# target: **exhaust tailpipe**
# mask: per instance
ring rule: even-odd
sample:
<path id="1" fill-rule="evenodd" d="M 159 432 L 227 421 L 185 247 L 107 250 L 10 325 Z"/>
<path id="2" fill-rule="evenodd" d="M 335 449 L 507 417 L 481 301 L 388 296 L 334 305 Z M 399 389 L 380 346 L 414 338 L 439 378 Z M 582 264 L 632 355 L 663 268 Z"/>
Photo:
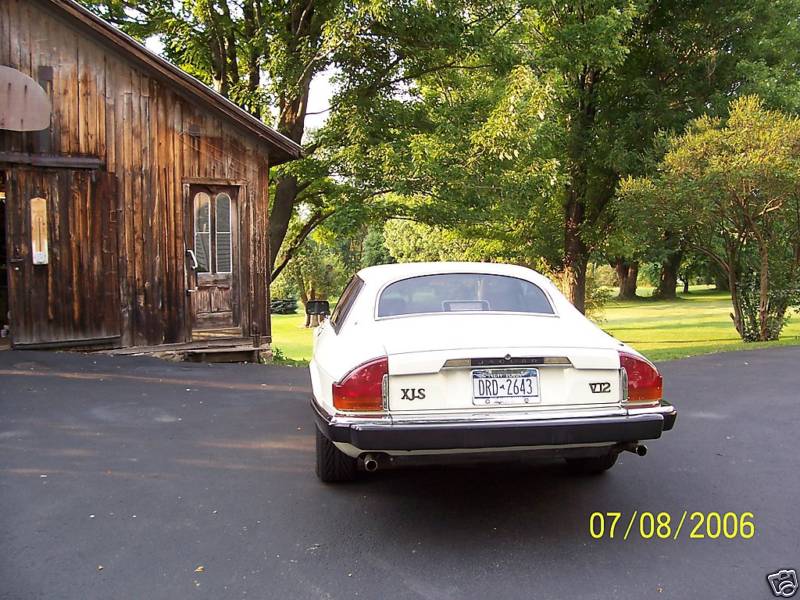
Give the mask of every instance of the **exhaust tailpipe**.
<path id="1" fill-rule="evenodd" d="M 630 442 L 618 445 L 619 451 L 626 451 L 637 454 L 637 455 L 642 457 L 646 455 L 648 450 L 644 444 L 640 444 L 635 442 Z"/>
<path id="2" fill-rule="evenodd" d="M 379 467 L 379 463 L 376 457 L 371 454 L 367 454 L 363 459 L 363 464 L 365 471 L 369 472 L 373 472 L 377 471 Z"/>

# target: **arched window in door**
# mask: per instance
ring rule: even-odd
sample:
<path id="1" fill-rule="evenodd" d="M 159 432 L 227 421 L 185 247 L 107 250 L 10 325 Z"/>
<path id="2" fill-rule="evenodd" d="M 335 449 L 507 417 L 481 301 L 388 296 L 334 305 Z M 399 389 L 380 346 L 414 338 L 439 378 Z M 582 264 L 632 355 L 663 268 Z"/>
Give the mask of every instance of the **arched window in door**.
<path id="1" fill-rule="evenodd" d="M 205 192 L 198 192 L 194 197 L 194 222 L 195 226 L 194 237 L 194 244 L 196 257 L 198 264 L 196 271 L 200 273 L 231 273 L 233 269 L 232 230 L 232 201 L 230 195 L 224 191 L 215 195 L 213 205 L 213 215 L 211 196 Z"/>
<path id="2" fill-rule="evenodd" d="M 228 273 L 232 272 L 232 249 L 231 226 L 231 197 L 226 193 L 220 193 L 216 195 L 215 203 L 216 217 L 215 240 L 216 244 L 215 259 L 216 273 Z"/>
<path id="3" fill-rule="evenodd" d="M 211 229 L 210 196 L 205 192 L 199 192 L 194 197 L 194 249 L 198 265 L 195 270 L 199 273 L 207 273 L 211 271 Z"/>

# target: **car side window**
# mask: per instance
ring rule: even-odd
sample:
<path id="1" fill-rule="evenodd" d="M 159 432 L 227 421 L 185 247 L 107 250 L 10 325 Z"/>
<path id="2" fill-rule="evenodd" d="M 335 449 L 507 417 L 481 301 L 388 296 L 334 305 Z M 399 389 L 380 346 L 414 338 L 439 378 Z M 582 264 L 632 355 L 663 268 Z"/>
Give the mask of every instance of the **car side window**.
<path id="1" fill-rule="evenodd" d="M 357 296 L 364 284 L 364 282 L 356 275 L 350 281 L 344 290 L 330 318 L 330 321 L 336 333 L 338 333 L 348 314 Z"/>

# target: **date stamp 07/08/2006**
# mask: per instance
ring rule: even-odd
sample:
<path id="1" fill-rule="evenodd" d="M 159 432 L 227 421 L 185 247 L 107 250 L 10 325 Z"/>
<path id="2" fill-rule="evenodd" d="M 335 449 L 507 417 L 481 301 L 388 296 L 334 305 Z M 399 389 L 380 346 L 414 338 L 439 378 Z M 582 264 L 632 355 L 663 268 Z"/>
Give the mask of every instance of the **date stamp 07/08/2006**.
<path id="1" fill-rule="evenodd" d="M 628 517 L 619 512 L 593 512 L 589 519 L 589 533 L 593 539 L 620 539 L 627 540 L 632 536 L 644 539 L 678 540 L 682 536 L 691 540 L 706 539 L 752 539 L 757 531 L 753 512 L 736 513 L 732 512 L 721 513 L 717 512 L 684 511 L 674 516 L 668 512 L 633 511 Z"/>
<path id="2" fill-rule="evenodd" d="M 709 539 L 748 540 L 753 538 L 756 533 L 755 515 L 751 512 L 736 513 L 732 512 L 721 513 L 717 512 L 684 511 L 674 516 L 668 512 L 633 511 L 628 517 L 619 512 L 608 512 L 593 512 L 589 519 L 589 533 L 593 539 L 618 539 L 627 540 L 632 536 L 643 539 L 678 540 L 682 535 L 685 539 L 696 540 Z M 796 569 L 782 568 L 775 572 L 767 574 L 766 580 L 773 595 L 779 598 L 793 598 L 800 588 Z"/>

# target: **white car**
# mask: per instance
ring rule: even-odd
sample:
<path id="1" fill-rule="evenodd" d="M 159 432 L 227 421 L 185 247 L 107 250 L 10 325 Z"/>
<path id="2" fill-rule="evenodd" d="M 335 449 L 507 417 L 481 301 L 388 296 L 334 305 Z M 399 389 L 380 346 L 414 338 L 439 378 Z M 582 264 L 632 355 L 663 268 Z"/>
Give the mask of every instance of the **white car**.
<path id="1" fill-rule="evenodd" d="M 675 424 L 676 410 L 662 399 L 662 378 L 654 365 L 630 347 L 602 331 L 578 312 L 547 278 L 527 268 L 502 264 L 472 263 L 413 263 L 371 267 L 361 270 L 346 287 L 332 315 L 316 331 L 310 367 L 316 423 L 316 468 L 318 477 L 325 482 L 352 480 L 360 470 L 370 471 L 408 461 L 430 461 L 525 452 L 562 456 L 573 469 L 586 473 L 599 473 L 613 466 L 620 451 L 647 452 L 640 440 L 658 438 Z M 317 303 L 310 311 L 326 313 L 327 303 Z"/>

